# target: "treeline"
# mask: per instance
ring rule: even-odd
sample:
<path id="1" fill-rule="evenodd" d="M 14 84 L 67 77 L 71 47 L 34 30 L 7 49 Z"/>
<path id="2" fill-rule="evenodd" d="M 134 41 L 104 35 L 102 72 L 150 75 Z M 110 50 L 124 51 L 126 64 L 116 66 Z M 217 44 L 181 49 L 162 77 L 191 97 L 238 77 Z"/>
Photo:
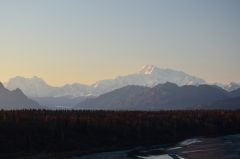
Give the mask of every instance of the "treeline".
<path id="1" fill-rule="evenodd" d="M 186 138 L 197 136 L 212 136 L 229 134 L 240 133 L 240 110 L 233 111 L 221 110 L 198 110 L 176 111 L 125 111 L 78 111 L 60 110 L 56 111 L 42 110 L 30 110 L 8 111 L 0 110 L 0 158 L 8 156 L 29 154 L 50 153 L 55 153 L 75 151 L 81 153 L 86 153 L 126 148 L 138 146 L 151 145 L 158 144 L 173 143 Z"/>

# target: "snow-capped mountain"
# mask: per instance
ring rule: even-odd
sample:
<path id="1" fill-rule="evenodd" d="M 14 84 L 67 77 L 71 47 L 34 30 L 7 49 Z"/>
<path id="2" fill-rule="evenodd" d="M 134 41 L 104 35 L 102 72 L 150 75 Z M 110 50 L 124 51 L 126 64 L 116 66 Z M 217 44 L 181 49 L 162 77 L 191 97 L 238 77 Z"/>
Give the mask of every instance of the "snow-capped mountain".
<path id="1" fill-rule="evenodd" d="M 43 80 L 37 77 L 30 78 L 16 77 L 10 80 L 6 85 L 7 88 L 11 90 L 19 88 L 27 95 L 31 97 L 55 97 L 70 96 L 74 97 L 85 96 L 97 96 L 128 85 L 135 85 L 153 87 L 159 84 L 167 82 L 171 82 L 176 84 L 180 86 L 185 85 L 198 85 L 207 83 L 203 79 L 199 78 L 193 76 L 183 72 L 170 69 L 161 69 L 155 66 L 151 65 L 146 65 L 139 70 L 135 73 L 129 75 L 116 77 L 115 79 L 103 80 L 97 82 L 91 85 L 77 84 L 79 83 L 71 84 L 67 84 L 61 87 L 53 87 L 49 85 Z"/>
<path id="2" fill-rule="evenodd" d="M 45 82 L 45 81 L 40 78 L 35 76 L 31 78 L 26 78 L 18 76 L 17 77 L 10 79 L 8 83 L 5 83 L 7 89 L 8 88 L 10 90 L 15 90 L 13 89 L 20 88 L 27 96 L 34 97 L 53 96 L 54 96 L 54 91 L 58 88 L 50 86 Z"/>
<path id="3" fill-rule="evenodd" d="M 236 90 L 240 88 L 240 83 L 238 83 L 232 82 L 228 84 L 223 87 L 225 90 L 232 91 Z"/>
<path id="4" fill-rule="evenodd" d="M 88 94 L 89 90 L 88 91 L 89 86 L 88 85 L 76 84 L 67 84 L 61 87 L 54 87 L 49 85 L 42 79 L 38 77 L 26 78 L 17 76 L 17 77 L 10 79 L 8 83 L 5 83 L 5 85 L 9 90 L 13 90 L 17 88 L 20 88 L 27 96 L 32 97 L 67 97 L 65 96 L 76 97 L 85 96 Z"/>
<path id="5" fill-rule="evenodd" d="M 214 83 L 214 85 L 216 85 L 230 92 L 236 90 L 240 88 L 240 83 L 232 82 L 228 84 L 218 83 Z"/>
<path id="6" fill-rule="evenodd" d="M 153 87 L 157 85 L 158 84 L 169 82 L 174 83 L 180 86 L 185 85 L 196 85 L 205 84 L 206 82 L 202 79 L 189 75 L 181 71 L 179 71 L 168 69 L 161 69 L 153 65 L 145 65 L 147 66 L 143 66 L 138 72 L 125 76 L 120 76 L 112 80 L 107 80 L 99 81 L 91 86 L 95 88 L 94 90 L 96 94 L 102 94 L 113 90 L 119 88 L 129 85 L 137 85 L 142 86 Z"/>

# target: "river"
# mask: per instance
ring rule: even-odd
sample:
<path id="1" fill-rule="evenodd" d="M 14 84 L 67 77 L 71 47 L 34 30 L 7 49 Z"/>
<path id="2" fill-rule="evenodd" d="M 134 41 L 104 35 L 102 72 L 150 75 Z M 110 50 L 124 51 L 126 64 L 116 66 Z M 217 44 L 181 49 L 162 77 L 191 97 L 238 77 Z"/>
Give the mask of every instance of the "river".
<path id="1" fill-rule="evenodd" d="M 198 138 L 188 139 L 181 142 L 171 147 L 166 147 L 156 146 L 153 148 L 137 148 L 133 150 L 118 151 L 112 152 L 99 153 L 88 155 L 78 157 L 74 157 L 71 159 L 240 159 L 240 135 L 235 135 L 225 136 L 214 138 Z"/>

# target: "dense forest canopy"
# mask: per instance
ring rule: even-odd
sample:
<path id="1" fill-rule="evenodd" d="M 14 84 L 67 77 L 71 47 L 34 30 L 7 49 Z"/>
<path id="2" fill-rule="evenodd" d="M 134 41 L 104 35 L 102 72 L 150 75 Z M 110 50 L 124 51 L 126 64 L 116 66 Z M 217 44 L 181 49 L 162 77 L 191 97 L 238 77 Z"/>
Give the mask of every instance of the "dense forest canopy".
<path id="1" fill-rule="evenodd" d="M 61 110 L 56 111 L 42 110 L 28 110 L 8 111 L 0 110 L 0 157 L 12 157 L 16 155 L 65 152 L 71 151 L 75 151 L 79 153 L 87 153 L 127 148 L 131 147 L 173 143 L 186 138 L 197 136 L 213 136 L 229 134 L 240 133 L 240 110 L 196 110 L 166 111 L 87 111 L 81 110 L 77 111 Z"/>

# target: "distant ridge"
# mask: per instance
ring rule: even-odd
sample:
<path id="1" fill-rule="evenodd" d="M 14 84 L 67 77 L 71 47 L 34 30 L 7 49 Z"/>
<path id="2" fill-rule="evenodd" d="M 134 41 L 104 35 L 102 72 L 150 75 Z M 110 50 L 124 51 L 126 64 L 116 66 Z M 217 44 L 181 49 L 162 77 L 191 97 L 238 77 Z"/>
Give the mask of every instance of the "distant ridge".
<path id="1" fill-rule="evenodd" d="M 0 81 L 0 109 L 38 109 L 42 107 L 36 102 L 30 99 L 26 96 L 23 93 L 20 89 L 15 89 L 17 90 L 10 91 L 4 87 L 2 83 Z"/>
<path id="2" fill-rule="evenodd" d="M 124 110 L 150 110 L 173 109 L 183 109 L 208 108 L 208 106 L 211 102 L 226 99 L 230 97 L 229 92 L 221 88 L 216 86 L 206 85 L 193 86 L 191 85 L 179 86 L 173 83 L 167 82 L 164 84 L 159 84 L 152 88 L 139 86 L 127 86 L 99 96 L 99 97 L 92 99 L 88 99 L 78 104 L 77 108 L 92 109 L 101 109 Z"/>

